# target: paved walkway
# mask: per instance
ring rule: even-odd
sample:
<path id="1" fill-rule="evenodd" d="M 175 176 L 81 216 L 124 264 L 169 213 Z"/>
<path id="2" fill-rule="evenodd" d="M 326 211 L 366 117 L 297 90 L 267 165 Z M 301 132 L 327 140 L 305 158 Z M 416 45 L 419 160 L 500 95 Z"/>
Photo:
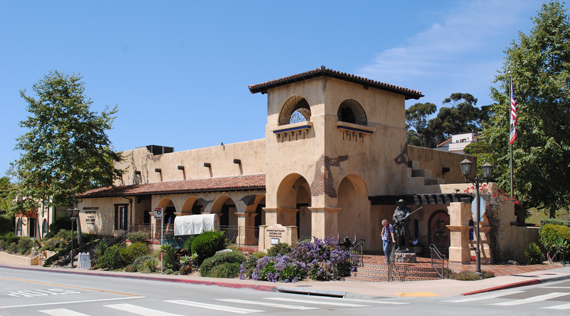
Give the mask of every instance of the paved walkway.
<path id="1" fill-rule="evenodd" d="M 481 264 L 481 271 L 488 271 L 494 273 L 495 276 L 504 276 L 529 272 L 540 271 L 561 267 L 557 265 L 546 265 L 542 264 L 532 265 L 515 265 L 509 264 L 505 265 L 487 264 Z M 475 272 L 476 268 L 475 261 L 469 264 L 451 263 L 450 262 L 448 268 L 456 272 L 468 271 Z M 363 255 L 363 261 L 365 266 L 369 264 L 379 265 L 383 265 L 385 261 L 385 256 L 377 255 Z M 431 259 L 429 258 L 417 257 L 417 263 L 410 264 L 398 263 L 398 265 L 407 265 L 427 268 L 431 267 Z"/>
<path id="2" fill-rule="evenodd" d="M 563 267 L 559 265 L 520 266 L 485 266 L 492 267 L 497 271 L 512 271 L 511 275 L 503 275 L 478 281 L 437 280 L 405 282 L 367 282 L 339 281 L 323 282 L 308 280 L 290 284 L 248 280 L 207 278 L 192 276 L 149 274 L 61 268 L 47 268 L 35 266 L 31 267 L 0 265 L 5 268 L 37 270 L 59 273 L 75 273 L 108 277 L 147 279 L 169 282 L 176 282 L 237 288 L 250 288 L 263 291 L 279 291 L 350 297 L 371 297 L 426 296 L 451 296 L 461 294 L 465 295 L 521 286 L 560 280 L 570 279 L 570 267 Z M 521 268 L 532 270 L 525 272 L 519 272 Z"/>

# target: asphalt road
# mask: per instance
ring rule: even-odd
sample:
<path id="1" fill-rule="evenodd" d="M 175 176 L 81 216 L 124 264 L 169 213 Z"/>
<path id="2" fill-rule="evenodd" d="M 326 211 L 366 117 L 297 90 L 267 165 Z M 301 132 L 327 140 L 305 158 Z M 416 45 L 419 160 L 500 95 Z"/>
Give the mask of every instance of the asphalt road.
<path id="1" fill-rule="evenodd" d="M 561 315 L 570 314 L 570 281 L 563 281 L 467 296 L 437 297 L 368 298 L 348 299 L 257 291 L 250 289 L 235 289 L 212 286 L 95 276 L 0 268 L 0 316 L 17 315 L 47 315 L 70 316 L 99 315 L 145 315 L 162 316 L 195 315 L 262 314 L 297 315 L 361 315 L 365 314 L 410 315 L 533 315 Z"/>

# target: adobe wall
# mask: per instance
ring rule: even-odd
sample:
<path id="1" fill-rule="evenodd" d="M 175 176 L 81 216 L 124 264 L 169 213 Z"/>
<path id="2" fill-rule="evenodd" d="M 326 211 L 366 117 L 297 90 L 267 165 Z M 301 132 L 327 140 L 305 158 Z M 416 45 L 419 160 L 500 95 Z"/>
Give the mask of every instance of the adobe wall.
<path id="1" fill-rule="evenodd" d="M 469 155 L 446 152 L 433 149 L 409 145 L 408 148 L 408 156 L 410 161 L 418 161 L 420 165 L 419 168 L 431 170 L 432 174 L 432 178 L 439 178 L 444 179 L 445 183 L 465 183 L 465 179 L 461 173 L 460 162 L 467 158 L 469 160 L 473 163 L 471 178 L 476 175 L 477 158 Z M 450 172 L 443 173 L 442 168 L 449 168 Z M 415 188 L 411 188 L 407 191 L 412 192 Z"/>
<path id="2" fill-rule="evenodd" d="M 125 185 L 187 180 L 237 176 L 259 174 L 265 173 L 265 139 L 243 142 L 170 153 L 159 155 L 153 155 L 144 147 L 122 152 L 125 159 L 123 162 L 115 164 L 117 168 L 127 170 L 122 178 L 122 184 L 119 179 L 115 185 Z M 233 159 L 241 159 L 241 164 L 234 163 Z M 204 167 L 204 163 L 211 163 L 211 168 Z M 135 177 L 135 170 L 141 172 L 139 177 Z M 184 170 L 180 170 L 177 166 L 184 166 Z M 156 172 L 157 167 L 162 172 Z"/>

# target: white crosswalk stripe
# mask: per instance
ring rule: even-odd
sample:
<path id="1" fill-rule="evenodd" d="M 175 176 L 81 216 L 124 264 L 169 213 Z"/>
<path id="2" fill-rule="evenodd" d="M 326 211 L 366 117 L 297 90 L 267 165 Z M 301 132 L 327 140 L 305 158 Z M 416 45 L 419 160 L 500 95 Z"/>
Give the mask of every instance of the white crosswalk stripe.
<path id="1" fill-rule="evenodd" d="M 318 309 L 320 308 L 314 307 L 305 306 L 297 305 L 289 305 L 273 303 L 265 302 L 253 301 L 237 299 L 218 299 L 216 300 L 225 302 L 243 304 L 257 305 L 271 307 L 288 309 L 301 310 L 313 310 Z"/>
<path id="2" fill-rule="evenodd" d="M 568 304 L 555 305 L 555 306 L 542 307 L 543 309 L 547 309 L 562 310 L 570 309 L 570 303 L 566 303 Z"/>
<path id="3" fill-rule="evenodd" d="M 265 312 L 262 310 L 246 309 L 238 308 L 227 306 L 211 304 L 182 300 L 169 300 L 164 302 L 195 307 L 213 310 L 242 314 L 252 313 L 259 312 Z"/>
<path id="4" fill-rule="evenodd" d="M 509 291 L 497 292 L 493 292 L 486 294 L 475 295 L 453 300 L 446 300 L 442 302 L 450 302 L 457 303 L 475 301 L 495 298 L 509 295 L 516 294 L 524 292 L 525 291 L 515 290 L 511 290 Z"/>
<path id="5" fill-rule="evenodd" d="M 554 292 L 546 294 L 535 296 L 524 299 L 516 300 L 512 300 L 505 302 L 489 304 L 487 305 L 504 306 L 509 306 L 520 305 L 529 303 L 533 303 L 555 298 L 567 295 L 569 295 L 570 293 Z"/>
<path id="6" fill-rule="evenodd" d="M 182 315 L 165 312 L 153 309 L 142 307 L 136 305 L 128 304 L 115 304 L 113 305 L 105 305 L 105 307 L 107 307 L 115 309 L 120 310 L 134 314 L 144 316 L 182 316 Z"/>
<path id="7" fill-rule="evenodd" d="M 367 305 L 352 304 L 348 303 L 331 302 L 327 301 L 327 302 L 323 301 L 311 300 L 304 300 L 287 298 L 275 297 L 273 298 L 266 298 L 264 299 L 290 302 L 303 303 L 307 304 L 328 305 L 336 306 L 353 307 L 366 307 Z"/>
<path id="8" fill-rule="evenodd" d="M 51 309 L 49 310 L 39 310 L 39 312 L 47 314 L 53 316 L 89 316 L 89 315 L 77 312 L 67 309 Z"/>

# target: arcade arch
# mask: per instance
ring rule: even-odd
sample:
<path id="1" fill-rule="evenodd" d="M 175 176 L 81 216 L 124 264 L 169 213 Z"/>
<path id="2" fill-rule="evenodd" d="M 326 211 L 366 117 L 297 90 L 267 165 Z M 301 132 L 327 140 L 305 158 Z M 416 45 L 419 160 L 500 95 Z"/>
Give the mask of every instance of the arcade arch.
<path id="1" fill-rule="evenodd" d="M 158 204 L 158 207 L 163 209 L 163 218 L 164 222 L 165 234 L 173 233 L 174 229 L 174 222 L 176 215 L 176 208 L 174 202 L 169 198 L 162 198 Z M 161 225 L 160 220 L 156 220 L 156 226 Z"/>
<path id="2" fill-rule="evenodd" d="M 351 99 L 347 99 L 341 103 L 337 111 L 338 121 L 346 122 L 366 126 L 367 124 L 367 117 L 365 112 L 362 106 L 355 100 Z"/>
<path id="3" fill-rule="evenodd" d="M 299 174 L 290 174 L 282 180 L 277 193 L 277 206 L 279 210 L 288 209 L 294 212 L 296 214 L 289 214 L 293 212 L 280 211 L 283 213 L 277 218 L 277 223 L 286 226 L 292 225 L 298 227 L 298 238 L 302 239 L 311 238 L 312 234 L 312 215 L 310 210 L 311 204 L 311 191 L 310 186 L 306 179 Z"/>
<path id="4" fill-rule="evenodd" d="M 301 96 L 296 95 L 289 98 L 284 104 L 281 110 L 279 117 L 279 125 L 284 125 L 302 122 L 310 121 L 311 113 L 310 107 L 308 102 L 305 98 Z"/>
<path id="5" fill-rule="evenodd" d="M 358 175 L 351 174 L 345 177 L 340 183 L 338 189 L 338 207 L 342 209 L 338 212 L 338 227 L 339 237 L 341 240 L 346 237 L 361 239 L 368 239 L 370 227 L 371 223 L 369 194 L 365 181 Z M 365 249 L 367 246 L 370 243 L 365 243 Z"/>
<path id="6" fill-rule="evenodd" d="M 184 215 L 197 214 L 202 214 L 204 210 L 204 207 L 201 201 L 196 197 L 189 197 L 185 202 L 182 208 L 182 212 L 180 212 Z"/>

